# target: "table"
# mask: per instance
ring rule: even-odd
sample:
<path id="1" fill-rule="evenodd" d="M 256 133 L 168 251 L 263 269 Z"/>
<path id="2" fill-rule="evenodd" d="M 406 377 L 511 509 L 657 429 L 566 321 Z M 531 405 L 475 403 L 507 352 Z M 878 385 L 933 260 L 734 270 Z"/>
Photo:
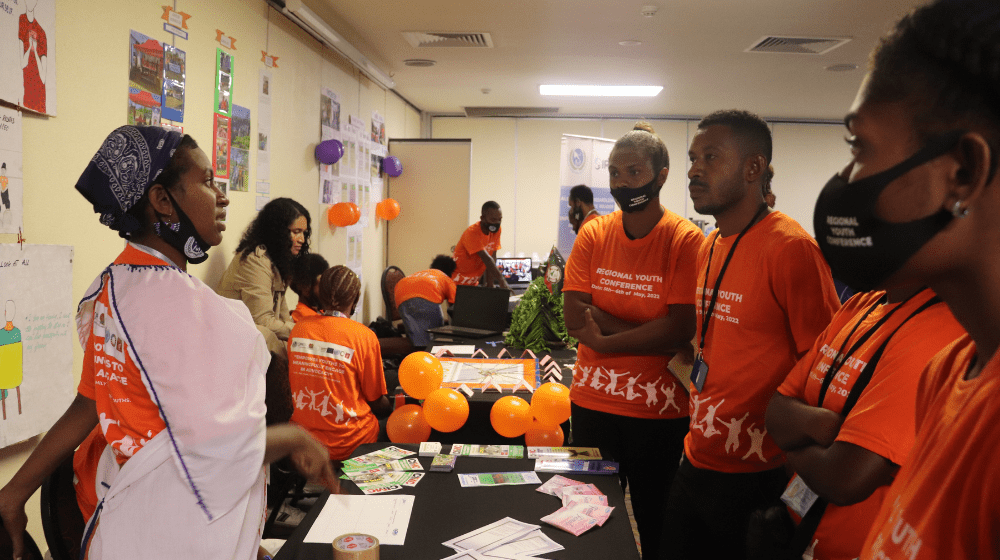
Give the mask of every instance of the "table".
<path id="1" fill-rule="evenodd" d="M 594 484 L 608 496 L 609 505 L 616 508 L 604 526 L 594 528 L 578 537 L 541 522 L 540 518 L 553 512 L 561 506 L 560 499 L 536 491 L 537 485 L 466 488 L 460 486 L 456 473 L 529 471 L 533 469 L 534 460 L 459 457 L 453 473 L 428 472 L 416 487 L 403 489 L 386 495 L 409 494 L 416 496 L 404 546 L 382 546 L 380 552 L 380 560 L 440 560 L 455 553 L 440 543 L 509 516 L 522 522 L 539 525 L 545 534 L 566 548 L 557 552 L 545 553 L 542 557 L 550 560 L 597 558 L 612 558 L 616 560 L 639 560 L 639 555 L 626 510 L 618 476 L 596 475 L 563 475 L 576 480 Z M 327 560 L 333 557 L 331 543 L 302 543 L 303 539 L 324 505 L 329 493 L 325 493 L 282 547 L 275 560 Z M 354 454 L 359 455 L 383 448 L 390 444 L 363 444 Z M 362 494 L 354 483 L 342 480 L 341 493 Z M 430 465 L 431 457 L 418 457 L 426 470 Z M 538 473 L 543 483 L 554 475 L 548 473 Z M 419 446 L 402 444 L 398 447 L 416 451 Z"/>

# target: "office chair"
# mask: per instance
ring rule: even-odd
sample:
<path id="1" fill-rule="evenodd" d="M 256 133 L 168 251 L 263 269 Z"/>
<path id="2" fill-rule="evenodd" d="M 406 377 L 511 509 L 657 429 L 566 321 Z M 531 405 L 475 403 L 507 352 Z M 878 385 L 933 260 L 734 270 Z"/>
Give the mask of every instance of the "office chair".
<path id="1" fill-rule="evenodd" d="M 382 295 L 386 309 L 386 317 L 391 323 L 401 319 L 394 298 L 394 292 L 396 285 L 405 275 L 402 270 L 395 266 L 388 266 L 384 271 L 381 280 Z"/>
<path id="2" fill-rule="evenodd" d="M 79 509 L 73 483 L 74 474 L 73 467 L 73 455 L 66 458 L 43 483 L 41 491 L 41 518 L 46 542 L 53 560 L 74 560 L 78 558 L 85 525 L 85 521 Z"/>
<path id="3" fill-rule="evenodd" d="M 24 547 L 24 555 L 21 560 L 42 560 L 43 556 L 35 542 L 26 530 L 23 535 Z M 0 521 L 0 560 L 13 560 L 13 546 L 10 537 Z"/>

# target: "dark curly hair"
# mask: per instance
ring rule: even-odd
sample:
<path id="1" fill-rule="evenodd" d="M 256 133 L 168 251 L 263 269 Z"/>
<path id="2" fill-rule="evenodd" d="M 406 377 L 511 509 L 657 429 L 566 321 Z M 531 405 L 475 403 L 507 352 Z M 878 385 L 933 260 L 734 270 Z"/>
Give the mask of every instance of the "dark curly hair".
<path id="1" fill-rule="evenodd" d="M 307 226 L 304 236 L 304 242 L 298 255 L 308 254 L 311 229 L 311 217 L 306 208 L 292 199 L 283 197 L 271 200 L 260 211 L 255 219 L 249 224 L 236 250 L 243 261 L 260 246 L 264 247 L 267 255 L 279 272 L 283 280 L 287 282 L 291 278 L 292 268 L 295 257 L 291 252 L 291 241 L 289 228 L 295 220 L 304 215 L 307 221 Z"/>
<path id="2" fill-rule="evenodd" d="M 915 10 L 900 20 L 892 32 L 883 37 L 869 59 L 870 75 L 866 93 L 868 100 L 882 103 L 906 100 L 912 104 L 913 125 L 919 139 L 926 142 L 932 136 L 958 128 L 991 129 L 985 136 L 991 148 L 991 178 L 996 169 L 1000 130 L 1000 3 L 995 0 L 939 0 Z"/>
<path id="3" fill-rule="evenodd" d="M 669 168 L 669 156 L 665 143 L 656 134 L 652 126 L 648 122 L 640 121 L 635 124 L 632 130 L 628 132 L 616 141 L 613 149 L 622 148 L 637 148 L 645 153 L 651 164 L 654 174 L 665 168 Z"/>
<path id="4" fill-rule="evenodd" d="M 768 124 L 759 116 L 748 111 L 735 109 L 716 111 L 705 117 L 699 122 L 697 128 L 702 130 L 714 125 L 720 125 L 727 126 L 738 139 L 744 151 L 744 156 L 761 154 L 765 159 L 767 164 L 771 164 L 772 156 L 772 135 Z"/>
<path id="5" fill-rule="evenodd" d="M 453 257 L 448 255 L 438 254 L 432 261 L 430 268 L 441 271 L 443 273 L 447 276 L 451 277 L 457 267 L 457 265 Z"/>

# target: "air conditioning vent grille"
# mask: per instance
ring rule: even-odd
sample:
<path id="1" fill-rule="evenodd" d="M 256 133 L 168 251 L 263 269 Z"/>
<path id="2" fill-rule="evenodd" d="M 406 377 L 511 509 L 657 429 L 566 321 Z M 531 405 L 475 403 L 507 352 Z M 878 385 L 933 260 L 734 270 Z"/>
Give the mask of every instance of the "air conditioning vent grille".
<path id="1" fill-rule="evenodd" d="M 466 117 L 513 117 L 546 116 L 558 113 L 559 107 L 498 107 L 478 106 L 476 107 L 464 107 Z"/>
<path id="2" fill-rule="evenodd" d="M 766 36 L 755 42 L 744 52 L 763 53 L 780 53 L 789 54 L 822 55 L 827 53 L 851 40 L 850 38 L 806 37 Z"/>
<path id="3" fill-rule="evenodd" d="M 469 48 L 493 48 L 493 42 L 490 34 L 481 32 L 404 32 L 403 36 L 411 46 L 417 48 L 446 47 Z"/>

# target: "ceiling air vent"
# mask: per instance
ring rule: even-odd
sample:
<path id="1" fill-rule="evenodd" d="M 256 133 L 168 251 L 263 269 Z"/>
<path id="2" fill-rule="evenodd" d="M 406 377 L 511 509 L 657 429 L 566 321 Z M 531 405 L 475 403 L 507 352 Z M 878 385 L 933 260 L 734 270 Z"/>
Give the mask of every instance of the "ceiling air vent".
<path id="1" fill-rule="evenodd" d="M 492 38 L 489 33 L 469 32 L 403 32 L 404 37 L 411 46 L 419 48 L 430 47 L 487 48 L 493 48 Z"/>
<path id="2" fill-rule="evenodd" d="M 479 106 L 477 107 L 465 107 L 465 113 L 467 117 L 518 117 L 541 116 L 546 116 L 558 113 L 559 107 L 497 107 Z"/>
<path id="3" fill-rule="evenodd" d="M 767 36 L 757 41 L 744 52 L 763 53 L 782 53 L 791 54 L 822 55 L 850 41 L 850 38 L 807 37 Z"/>

